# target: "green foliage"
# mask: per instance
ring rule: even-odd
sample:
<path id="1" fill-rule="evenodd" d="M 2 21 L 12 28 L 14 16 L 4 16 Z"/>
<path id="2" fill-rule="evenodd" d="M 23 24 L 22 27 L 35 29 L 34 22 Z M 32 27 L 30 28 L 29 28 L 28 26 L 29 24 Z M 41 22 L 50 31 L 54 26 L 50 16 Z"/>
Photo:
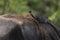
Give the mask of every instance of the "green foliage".
<path id="1" fill-rule="evenodd" d="M 32 10 L 35 10 L 36 12 L 38 12 L 36 13 L 38 16 L 42 16 L 47 18 L 57 24 L 57 25 L 60 26 L 60 18 L 59 18 L 60 17 L 60 0 L 28 0 L 28 5 Z M 38 14 L 37 13 L 38 13 Z"/>
<path id="2" fill-rule="evenodd" d="M 6 13 L 27 13 L 27 11 L 29 11 L 29 7 L 27 6 L 27 1 L 26 0 L 8 0 L 6 2 L 7 5 L 4 6 L 7 6 L 5 9 L 5 11 Z M 3 1 L 1 0 L 2 2 L 1 5 L 2 5 L 3 2 L 3 5 L 4 5 L 4 0 Z M 1 8 L 1 12 L 3 8 Z M 2 13 L 0 12 L 0 13 Z M 7 5 L 8 5 L 8 6 Z"/>
<path id="3" fill-rule="evenodd" d="M 42 16 L 47 17 L 51 15 L 56 11 L 58 10 L 58 7 L 57 0 L 28 0 L 28 6 L 32 9 L 36 11 L 37 11 L 38 15 L 41 16 Z M 48 16 L 46 16 L 46 15 L 47 15 Z"/>
<path id="4" fill-rule="evenodd" d="M 3 0 L 0 0 L 0 13 L 2 12 L 3 4 L 4 6 Z"/>
<path id="5" fill-rule="evenodd" d="M 23 15 L 28 14 L 29 10 L 30 10 L 34 11 L 32 12 L 39 16 L 42 16 L 47 18 L 55 23 L 59 26 L 60 26 L 60 17 L 59 19 L 60 15 L 60 0 L 0 0 L 0 14 L 3 13 L 3 14 L 6 13 L 14 13 L 25 14 Z"/>

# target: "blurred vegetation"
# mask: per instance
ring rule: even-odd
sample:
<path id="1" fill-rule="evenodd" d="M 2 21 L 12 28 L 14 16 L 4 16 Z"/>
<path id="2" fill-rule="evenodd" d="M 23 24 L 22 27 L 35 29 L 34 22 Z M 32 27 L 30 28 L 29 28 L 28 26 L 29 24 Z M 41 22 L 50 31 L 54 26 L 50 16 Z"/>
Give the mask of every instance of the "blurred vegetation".
<path id="1" fill-rule="evenodd" d="M 23 15 L 28 14 L 29 10 L 32 10 L 33 12 L 33 14 L 35 14 L 39 16 L 41 16 L 47 18 L 52 21 L 58 26 L 60 27 L 60 0 L 0 0 L 0 14 L 10 13 L 14 13 L 25 14 Z"/>

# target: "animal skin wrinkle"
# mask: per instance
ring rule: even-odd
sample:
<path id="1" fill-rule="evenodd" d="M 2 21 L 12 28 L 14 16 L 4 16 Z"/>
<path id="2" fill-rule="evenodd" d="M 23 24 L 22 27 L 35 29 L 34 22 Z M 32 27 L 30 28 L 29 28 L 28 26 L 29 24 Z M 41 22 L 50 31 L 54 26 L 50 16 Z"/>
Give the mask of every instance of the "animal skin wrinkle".
<path id="1" fill-rule="evenodd" d="M 38 39 L 40 38 L 36 35 L 38 35 L 38 31 L 36 27 L 38 25 L 34 25 L 28 22 L 26 23 L 25 21 L 23 25 L 21 28 L 22 32 L 24 36 L 25 39 L 26 37 L 26 40 L 33 40 L 31 39 L 36 40 L 37 40 L 38 37 Z M 33 26 L 32 27 L 32 25 L 33 25 Z M 30 36 L 30 37 L 29 38 L 29 36 Z"/>

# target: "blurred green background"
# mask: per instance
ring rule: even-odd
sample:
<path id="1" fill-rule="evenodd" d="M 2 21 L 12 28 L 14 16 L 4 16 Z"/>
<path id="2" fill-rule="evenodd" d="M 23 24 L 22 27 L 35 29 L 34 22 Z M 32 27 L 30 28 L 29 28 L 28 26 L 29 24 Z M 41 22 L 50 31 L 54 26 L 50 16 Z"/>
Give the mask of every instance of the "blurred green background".
<path id="1" fill-rule="evenodd" d="M 60 27 L 60 0 L 0 0 L 0 14 L 10 13 L 14 13 L 19 14 L 17 13 L 25 15 L 28 14 L 29 10 L 32 10 L 33 14 L 47 18 L 52 21 L 59 27 Z"/>

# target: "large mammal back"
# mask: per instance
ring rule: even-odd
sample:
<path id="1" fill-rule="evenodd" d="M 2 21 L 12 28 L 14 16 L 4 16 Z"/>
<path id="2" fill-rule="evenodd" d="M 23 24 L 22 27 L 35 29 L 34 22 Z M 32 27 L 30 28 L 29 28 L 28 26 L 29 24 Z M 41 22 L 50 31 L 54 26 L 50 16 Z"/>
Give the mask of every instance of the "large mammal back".
<path id="1" fill-rule="evenodd" d="M 47 23 L 38 23 L 42 19 L 38 18 L 40 20 L 38 21 L 30 16 L 27 17 L 26 16 L 17 16 L 17 15 L 15 15 L 14 13 L 12 16 L 10 13 L 9 15 L 2 16 L 6 18 L 12 19 L 14 23 L 14 22 L 20 25 L 20 27 L 22 32 L 21 32 L 23 37 L 22 38 L 24 38 L 24 40 L 60 40 L 60 33 L 58 32 L 58 28 L 54 27 L 51 25 Z M 15 16 L 13 16 L 14 14 Z M 10 33 L 13 34 L 13 33 Z M 15 20 L 15 19 L 17 19 Z M 45 19 L 44 20 L 45 20 Z M 17 21 L 16 20 L 17 20 Z M 21 24 L 20 24 L 21 23 Z M 14 36 L 14 35 L 13 36 Z"/>
<path id="2" fill-rule="evenodd" d="M 26 40 L 39 40 L 39 31 L 36 24 L 35 25 L 34 19 L 32 19 L 29 15 L 28 17 L 24 16 L 20 17 L 22 16 L 18 16 L 14 14 L 13 15 L 9 14 L 11 15 L 7 14 L 9 15 L 4 15 L 3 17 L 11 19 L 13 19 L 14 23 L 15 22 L 19 24 L 24 38 Z M 19 20 L 16 22 L 14 19 Z M 22 22 L 22 24 L 19 23 Z"/>
<path id="3" fill-rule="evenodd" d="M 0 17 L 0 40 L 22 40 L 23 39 L 22 36 L 20 26 L 15 22 L 7 18 L 5 18 L 1 16 Z"/>

